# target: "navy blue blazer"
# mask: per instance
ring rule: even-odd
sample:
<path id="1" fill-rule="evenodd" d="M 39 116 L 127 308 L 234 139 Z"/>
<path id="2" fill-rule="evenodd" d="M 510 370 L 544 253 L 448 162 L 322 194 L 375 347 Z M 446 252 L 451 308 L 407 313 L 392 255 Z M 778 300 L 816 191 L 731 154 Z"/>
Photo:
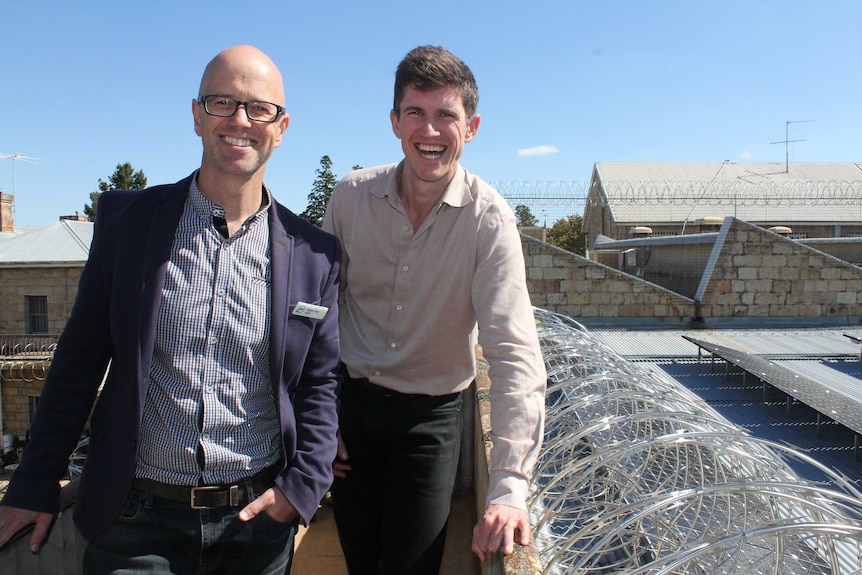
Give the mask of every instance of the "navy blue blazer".
<path id="1" fill-rule="evenodd" d="M 141 192 L 107 191 L 99 197 L 93 240 L 70 317 L 58 344 L 31 427 L 31 439 L 10 484 L 2 504 L 52 513 L 56 512 L 60 481 L 66 470 L 69 457 L 92 410 L 90 443 L 75 510 L 75 522 L 86 539 L 94 537 L 110 524 L 122 509 L 134 479 L 142 412 L 150 376 L 157 312 L 172 244 L 193 176 L 174 184 L 154 187 Z M 339 346 L 337 301 L 340 249 L 338 241 L 274 202 L 269 213 L 271 240 L 271 287 L 270 370 L 281 426 L 284 468 L 275 482 L 306 522 L 310 520 L 331 482 L 336 448 Z M 324 319 L 316 320 L 291 313 L 298 302 L 312 303 L 330 308 Z M 94 408 L 99 386 L 110 363 L 104 387 Z"/>

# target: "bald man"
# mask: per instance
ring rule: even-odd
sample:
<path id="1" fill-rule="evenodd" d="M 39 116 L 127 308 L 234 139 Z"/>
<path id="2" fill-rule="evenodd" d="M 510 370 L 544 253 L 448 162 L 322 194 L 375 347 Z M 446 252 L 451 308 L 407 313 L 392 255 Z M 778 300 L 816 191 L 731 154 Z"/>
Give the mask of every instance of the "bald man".
<path id="1" fill-rule="evenodd" d="M 89 451 L 75 507 L 75 522 L 88 543 L 83 562 L 85 573 L 111 573 L 126 569 L 150 573 L 288 573 L 298 522 L 309 522 L 331 481 L 336 447 L 336 397 L 339 358 L 337 301 L 340 249 L 336 239 L 303 221 L 274 200 L 264 181 L 265 165 L 289 126 L 282 77 L 274 63 L 256 47 L 236 46 L 219 53 L 206 67 L 192 109 L 195 130 L 204 144 L 201 166 L 183 181 L 138 192 L 107 191 L 99 198 L 93 241 L 70 318 L 60 339 L 31 428 L 31 438 L 0 507 L 0 546 L 21 528 L 35 524 L 28 544 L 38 553 L 56 511 L 60 482 L 72 451 L 92 409 Z M 104 389 L 98 389 L 107 369 Z"/>

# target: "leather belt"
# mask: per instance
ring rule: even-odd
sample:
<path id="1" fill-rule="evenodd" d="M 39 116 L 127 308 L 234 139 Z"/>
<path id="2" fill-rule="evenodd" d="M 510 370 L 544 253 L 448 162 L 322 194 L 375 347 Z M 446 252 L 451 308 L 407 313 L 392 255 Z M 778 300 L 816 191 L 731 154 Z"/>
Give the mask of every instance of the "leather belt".
<path id="1" fill-rule="evenodd" d="M 268 468 L 247 479 L 232 484 L 205 486 L 191 486 L 167 484 L 144 478 L 135 478 L 132 488 L 153 496 L 177 502 L 188 503 L 193 510 L 215 509 L 223 507 L 234 507 L 250 502 L 252 495 L 248 489 L 249 483 L 254 496 L 258 496 L 273 485 L 276 472 L 274 468 Z"/>
<path id="2" fill-rule="evenodd" d="M 380 386 L 371 382 L 366 378 L 353 378 L 346 374 L 345 379 L 350 384 L 370 395 L 389 399 L 404 400 L 425 401 L 437 403 L 443 401 L 452 401 L 460 395 L 460 392 L 436 396 L 421 394 L 414 394 L 404 393 Z"/>

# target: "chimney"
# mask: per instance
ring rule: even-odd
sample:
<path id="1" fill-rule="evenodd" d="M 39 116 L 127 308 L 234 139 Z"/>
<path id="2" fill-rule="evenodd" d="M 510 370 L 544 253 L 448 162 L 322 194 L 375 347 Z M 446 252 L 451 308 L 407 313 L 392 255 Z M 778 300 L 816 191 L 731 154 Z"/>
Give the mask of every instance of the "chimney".
<path id="1" fill-rule="evenodd" d="M 77 221 L 84 222 L 88 221 L 88 216 L 80 214 L 77 210 L 74 215 L 60 216 L 60 221 L 66 220 L 73 221 Z"/>
<path id="2" fill-rule="evenodd" d="M 14 232 L 13 210 L 12 212 L 14 196 L 0 191 L 0 232 Z"/>

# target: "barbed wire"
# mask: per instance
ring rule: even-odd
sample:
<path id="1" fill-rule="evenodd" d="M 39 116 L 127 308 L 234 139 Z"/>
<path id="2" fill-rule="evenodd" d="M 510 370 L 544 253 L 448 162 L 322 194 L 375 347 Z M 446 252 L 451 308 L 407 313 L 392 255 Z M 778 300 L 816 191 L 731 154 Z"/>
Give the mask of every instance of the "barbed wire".
<path id="1" fill-rule="evenodd" d="M 7 381 L 24 381 L 28 383 L 35 381 L 44 381 L 51 363 L 51 360 L 0 360 L 0 382 Z"/>
<path id="2" fill-rule="evenodd" d="M 862 181 L 826 181 L 816 182 L 796 181 L 783 183 L 767 182 L 749 183 L 738 181 L 716 181 L 710 188 L 705 181 L 645 181 L 617 181 L 605 182 L 605 193 L 612 203 L 660 204 L 673 203 L 706 203 L 713 202 L 720 204 L 784 206 L 782 205 L 846 205 L 857 206 L 862 198 Z"/>
<path id="3" fill-rule="evenodd" d="M 658 211 L 671 207 L 675 208 L 694 205 L 707 206 L 774 208 L 791 206 L 800 208 L 801 216 L 809 206 L 828 206 L 847 207 L 862 214 L 862 180 L 846 181 L 801 181 L 773 182 L 717 181 L 713 182 L 697 181 L 629 180 L 603 182 L 609 205 L 649 206 Z M 549 227 L 558 220 L 574 215 L 583 215 L 585 208 L 604 205 L 605 199 L 599 196 L 589 197 L 590 181 L 496 181 L 490 183 L 507 201 L 513 209 L 519 205 L 527 206 L 540 225 Z"/>

